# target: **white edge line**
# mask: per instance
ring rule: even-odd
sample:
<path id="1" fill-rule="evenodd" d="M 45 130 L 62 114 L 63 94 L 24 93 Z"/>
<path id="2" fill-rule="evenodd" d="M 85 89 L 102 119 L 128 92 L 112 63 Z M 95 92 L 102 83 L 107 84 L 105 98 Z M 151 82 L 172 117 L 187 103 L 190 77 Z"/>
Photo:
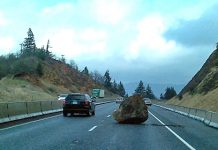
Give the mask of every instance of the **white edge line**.
<path id="1" fill-rule="evenodd" d="M 191 150 L 195 150 L 195 148 L 193 147 L 182 138 L 171 129 L 168 127 L 160 120 L 154 115 L 149 111 L 150 114 L 163 125 L 165 125 L 163 126 L 167 129 L 173 134 L 182 142 Z"/>
<path id="2" fill-rule="evenodd" d="M 16 125 L 9 127 L 0 129 L 0 131 L 1 131 L 13 128 L 18 127 L 29 124 L 41 121 L 49 119 L 60 116 L 62 115 L 56 115 L 54 116 L 49 117 L 41 119 L 40 119 L 33 121 L 28 122 L 17 125 Z"/>
<path id="3" fill-rule="evenodd" d="M 93 126 L 92 128 L 87 131 L 91 132 L 92 131 L 96 128 L 97 128 L 97 126 Z"/>

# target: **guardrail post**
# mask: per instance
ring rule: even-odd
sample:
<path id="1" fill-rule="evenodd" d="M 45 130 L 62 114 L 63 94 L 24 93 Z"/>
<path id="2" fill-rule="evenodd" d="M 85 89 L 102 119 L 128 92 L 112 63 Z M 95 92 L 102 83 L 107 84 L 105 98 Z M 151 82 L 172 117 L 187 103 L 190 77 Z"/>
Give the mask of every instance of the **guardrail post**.
<path id="1" fill-rule="evenodd" d="M 190 117 L 190 113 L 191 109 L 189 107 L 188 109 L 188 114 Z"/>
<path id="2" fill-rule="evenodd" d="M 51 99 L 51 110 L 53 110 L 52 101 Z"/>
<path id="3" fill-rule="evenodd" d="M 9 107 L 7 102 L 7 113 L 8 119 L 10 117 L 9 114 Z"/>
<path id="4" fill-rule="evenodd" d="M 203 122 L 205 123 L 207 115 L 207 111 L 205 111 L 205 116 Z"/>
<path id="5" fill-rule="evenodd" d="M 40 104 L 41 114 L 42 112 L 42 104 L 40 100 Z"/>
<path id="6" fill-rule="evenodd" d="M 29 114 L 28 109 L 28 102 L 26 102 L 26 110 L 27 114 Z"/>
<path id="7" fill-rule="evenodd" d="M 209 125 L 211 123 L 212 117 L 212 112 L 209 113 L 211 114 L 210 116 Z"/>

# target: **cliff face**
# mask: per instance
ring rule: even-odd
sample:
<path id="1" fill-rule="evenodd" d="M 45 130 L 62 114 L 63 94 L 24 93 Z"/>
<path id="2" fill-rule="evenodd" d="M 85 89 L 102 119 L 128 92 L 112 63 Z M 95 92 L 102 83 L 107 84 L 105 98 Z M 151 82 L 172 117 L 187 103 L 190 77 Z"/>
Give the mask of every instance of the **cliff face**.
<path id="1" fill-rule="evenodd" d="M 179 96 L 186 94 L 184 93 L 195 94 L 200 93 L 204 93 L 204 94 L 217 88 L 218 88 L 218 53 L 218 49 L 217 49 L 213 51 L 213 52 L 206 61 L 202 67 L 195 75 L 190 81 L 181 91 L 179 94 Z"/>
<path id="2" fill-rule="evenodd" d="M 98 85 L 88 76 L 71 67 L 60 61 L 52 59 L 49 60 L 44 62 L 43 69 L 43 74 L 42 79 L 47 81 L 53 84 L 64 87 L 68 89 L 72 92 L 87 92 L 91 89 L 95 87 L 100 87 L 100 85 Z"/>

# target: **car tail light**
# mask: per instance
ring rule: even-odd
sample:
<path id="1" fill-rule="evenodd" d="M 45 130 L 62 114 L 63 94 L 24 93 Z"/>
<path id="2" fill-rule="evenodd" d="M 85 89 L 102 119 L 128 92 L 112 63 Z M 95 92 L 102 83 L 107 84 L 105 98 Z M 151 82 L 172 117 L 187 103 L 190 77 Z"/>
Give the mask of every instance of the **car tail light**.
<path id="1" fill-rule="evenodd" d="M 63 100 L 63 104 L 67 104 L 69 103 L 65 100 Z"/>
<path id="2" fill-rule="evenodd" d="M 89 105 L 89 101 L 87 100 L 85 100 L 85 105 Z"/>

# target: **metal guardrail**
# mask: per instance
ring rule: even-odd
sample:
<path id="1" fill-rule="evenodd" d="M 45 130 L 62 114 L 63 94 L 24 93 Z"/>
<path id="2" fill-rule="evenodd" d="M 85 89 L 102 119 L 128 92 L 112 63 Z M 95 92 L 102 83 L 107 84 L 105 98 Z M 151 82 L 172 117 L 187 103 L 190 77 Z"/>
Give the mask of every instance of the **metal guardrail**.
<path id="1" fill-rule="evenodd" d="M 44 101 L 26 102 L 22 102 L 4 103 L 0 103 L 0 123 L 2 123 L 26 118 L 41 115 L 57 112 L 62 111 L 62 102 L 60 101 L 56 101 L 52 100 L 50 101 Z"/>
<path id="2" fill-rule="evenodd" d="M 171 105 L 162 104 L 158 103 L 159 104 L 154 104 L 154 105 L 171 111 L 187 116 L 195 119 L 201 121 L 207 125 L 213 127 L 218 128 L 218 113 L 210 111 L 208 111 L 200 109 L 184 107 L 183 106 Z"/>
<path id="3" fill-rule="evenodd" d="M 62 101 L 52 100 L 48 101 L 42 101 L 26 102 L 22 102 L 4 103 L 0 103 L 0 123 L 3 123 L 20 119 L 43 115 L 51 113 L 60 112 L 62 111 L 63 103 Z M 99 105 L 107 103 L 114 102 L 113 100 L 112 100 L 108 100 L 101 102 L 97 102 L 94 104 Z"/>

